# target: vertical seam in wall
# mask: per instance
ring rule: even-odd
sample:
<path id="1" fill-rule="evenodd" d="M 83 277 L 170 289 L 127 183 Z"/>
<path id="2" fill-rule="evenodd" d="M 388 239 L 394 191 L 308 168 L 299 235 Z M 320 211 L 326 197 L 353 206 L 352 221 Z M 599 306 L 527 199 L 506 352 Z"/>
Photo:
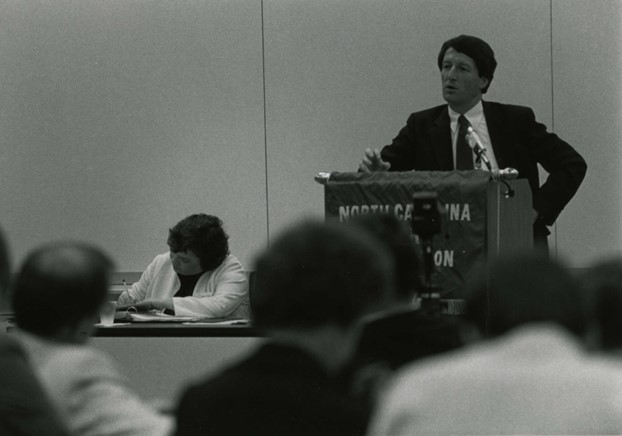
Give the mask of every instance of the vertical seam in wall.
<path id="1" fill-rule="evenodd" d="M 554 91 L 554 62 L 553 19 L 553 0 L 549 0 L 550 38 L 550 69 L 551 91 L 551 128 L 552 132 L 555 132 L 555 105 L 554 100 L 555 96 Z M 558 246 L 557 223 L 555 223 L 554 226 L 555 251 L 554 256 L 556 259 L 558 255 Z"/>
<path id="2" fill-rule="evenodd" d="M 555 129 L 555 113 L 554 108 L 555 110 L 554 101 L 554 79 L 553 70 L 554 62 L 553 55 L 554 57 L 553 42 L 553 0 L 549 0 L 550 8 L 550 14 L 549 19 L 550 17 L 550 72 L 551 86 L 552 124 L 551 128 L 554 133 Z"/>
<path id="3" fill-rule="evenodd" d="M 264 21 L 264 1 L 260 0 L 261 12 L 261 28 L 262 50 L 262 81 L 263 103 L 264 142 L 264 165 L 265 177 L 266 221 L 266 226 L 267 246 L 269 246 L 270 240 L 269 208 L 268 172 L 268 158 L 267 135 L 266 87 L 265 53 L 265 44 Z"/>

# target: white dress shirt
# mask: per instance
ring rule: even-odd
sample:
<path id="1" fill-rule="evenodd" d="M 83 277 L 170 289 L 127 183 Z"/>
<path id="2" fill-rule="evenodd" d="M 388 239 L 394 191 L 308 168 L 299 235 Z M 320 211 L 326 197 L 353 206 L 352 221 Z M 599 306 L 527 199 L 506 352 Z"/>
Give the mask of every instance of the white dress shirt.
<path id="1" fill-rule="evenodd" d="M 476 105 L 464 114 L 468 121 L 479 137 L 481 142 L 481 146 L 486 150 L 486 155 L 490 162 L 493 169 L 498 169 L 498 165 L 496 161 L 491 143 L 486 121 L 483 110 L 481 99 Z M 458 118 L 461 114 L 455 111 L 448 106 L 450 121 L 450 125 L 452 137 L 452 146 L 454 166 L 455 169 L 458 128 Z M 474 168 L 482 167 L 482 169 L 487 170 L 487 166 L 475 161 L 476 156 L 473 152 Z M 469 136 L 468 141 L 473 145 L 474 139 Z"/>

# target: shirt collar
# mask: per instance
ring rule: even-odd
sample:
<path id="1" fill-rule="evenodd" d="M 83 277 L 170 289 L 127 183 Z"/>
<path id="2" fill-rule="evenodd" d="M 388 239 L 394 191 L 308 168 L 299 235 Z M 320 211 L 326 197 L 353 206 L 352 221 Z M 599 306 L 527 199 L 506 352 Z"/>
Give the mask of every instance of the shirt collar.
<path id="1" fill-rule="evenodd" d="M 483 105 L 481 99 L 477 104 L 464 114 L 467 119 L 472 127 L 476 130 L 479 125 L 484 118 Z M 461 114 L 455 111 L 450 107 L 448 105 L 448 109 L 450 120 L 450 124 L 452 132 L 455 132 L 458 122 L 458 118 Z"/>

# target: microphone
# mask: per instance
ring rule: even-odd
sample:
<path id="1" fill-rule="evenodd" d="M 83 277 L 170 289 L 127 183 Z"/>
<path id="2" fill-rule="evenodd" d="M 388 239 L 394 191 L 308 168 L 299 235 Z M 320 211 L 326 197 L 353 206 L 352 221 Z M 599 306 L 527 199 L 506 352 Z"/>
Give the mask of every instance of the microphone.
<path id="1" fill-rule="evenodd" d="M 510 180 L 518 178 L 519 173 L 516 169 L 509 167 L 502 169 L 496 169 L 491 171 L 491 178 L 494 180 Z"/>
<path id="2" fill-rule="evenodd" d="M 467 135 L 474 139 L 474 144 L 471 143 L 471 141 L 467 141 L 469 145 L 472 149 L 478 158 L 482 160 L 485 164 L 489 171 L 492 171 L 492 167 L 490 162 L 486 155 L 486 150 L 481 144 L 481 142 L 477 134 L 470 125 L 467 129 Z"/>

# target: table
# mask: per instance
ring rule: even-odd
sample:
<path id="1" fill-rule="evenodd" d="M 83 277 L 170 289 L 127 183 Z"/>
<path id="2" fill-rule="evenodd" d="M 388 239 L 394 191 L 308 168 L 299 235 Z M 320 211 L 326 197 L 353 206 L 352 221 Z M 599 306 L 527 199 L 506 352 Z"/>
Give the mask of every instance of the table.
<path id="1" fill-rule="evenodd" d="M 94 334 L 95 337 L 258 337 L 263 335 L 258 329 L 247 323 L 235 325 L 227 325 L 196 323 L 160 323 L 156 322 L 152 323 L 144 323 L 116 323 L 111 326 L 98 326 Z"/>
<path id="2" fill-rule="evenodd" d="M 218 372 L 234 361 L 242 358 L 264 341 L 258 329 L 248 325 L 240 325 L 224 326 L 220 325 L 163 323 L 133 323 L 128 325 L 120 324 L 108 327 L 97 327 L 94 335 L 91 339 L 91 344 L 105 352 L 113 358 L 121 372 L 128 377 L 131 387 L 142 397 L 148 400 L 161 400 L 175 404 L 179 395 L 188 384 Z"/>

